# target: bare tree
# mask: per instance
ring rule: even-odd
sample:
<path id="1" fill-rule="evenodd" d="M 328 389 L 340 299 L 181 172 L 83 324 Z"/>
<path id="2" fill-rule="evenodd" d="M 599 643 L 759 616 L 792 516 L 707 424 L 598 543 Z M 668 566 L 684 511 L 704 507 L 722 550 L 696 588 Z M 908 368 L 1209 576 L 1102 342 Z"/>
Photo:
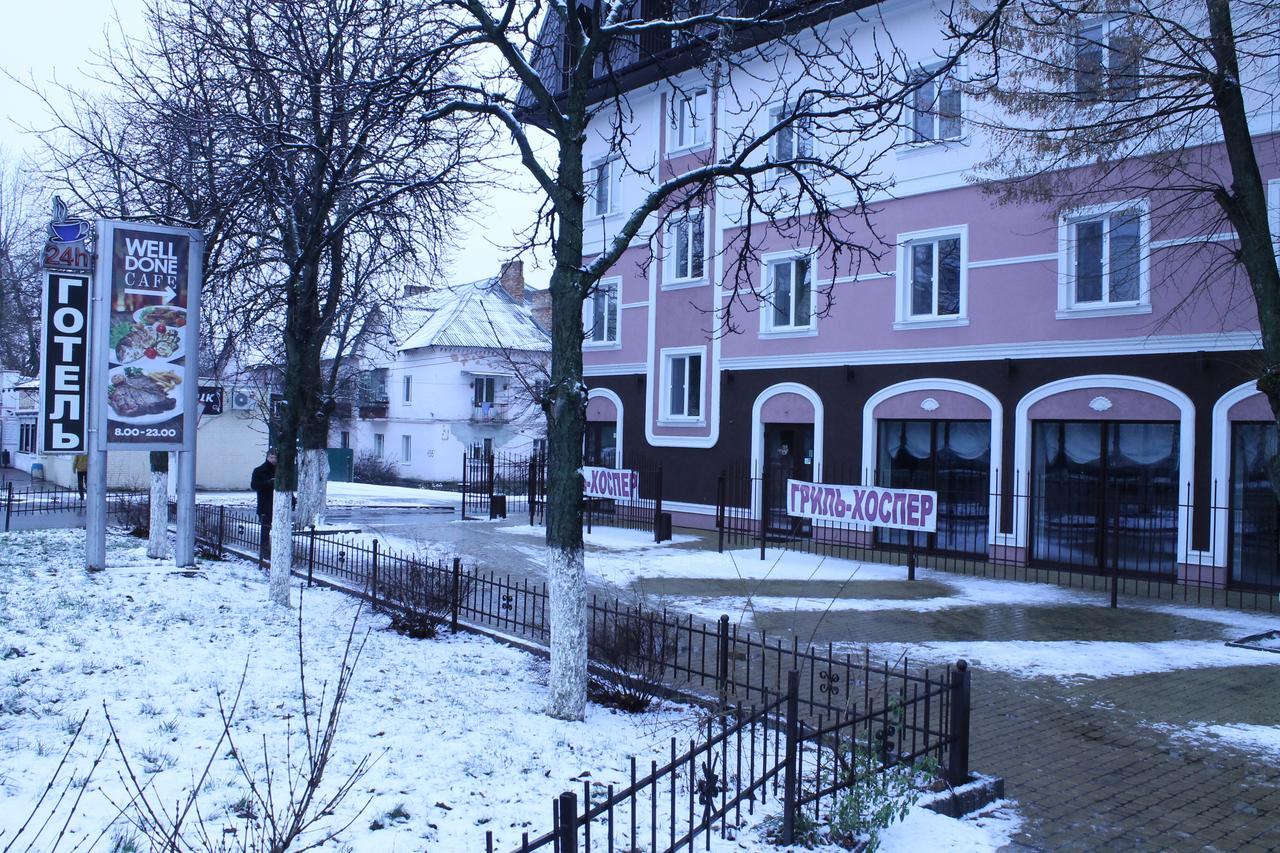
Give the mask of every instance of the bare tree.
<path id="1" fill-rule="evenodd" d="M 454 99 L 432 115 L 483 115 L 505 130 L 544 199 L 541 223 L 529 242 L 551 244 L 552 349 L 550 382 L 541 399 L 548 421 L 549 468 L 547 529 L 552 658 L 550 715 L 579 720 L 585 711 L 587 647 L 580 468 L 587 396 L 582 377 L 583 302 L 635 241 L 655 247 L 666 224 L 717 198 L 730 209 L 719 214 L 742 229 L 722 250 L 730 301 L 711 316 L 712 333 L 733 331 L 732 310 L 756 310 L 770 298 L 752 271 L 762 240 L 803 234 L 833 268 L 855 267 L 879 251 L 865 203 L 890 187 L 882 157 L 896 144 L 903 106 L 913 92 L 951 70 L 973 41 L 987 36 L 985 23 L 964 37 L 948 32 L 946 49 L 923 71 L 897 49 L 873 7 L 849 3 L 712 0 L 666 3 L 611 0 L 583 3 L 526 4 L 511 0 L 450 0 L 445 6 L 459 22 L 453 45 L 482 52 L 490 76 L 456 88 Z M 709 119 L 693 133 L 709 135 L 710 147 L 681 161 L 665 161 L 633 144 L 644 122 L 634 102 L 657 79 L 668 81 L 667 118 L 677 126 L 698 114 L 697 98 L 710 99 Z M 617 159 L 622 179 L 642 186 L 639 197 L 606 236 L 602 251 L 587 255 L 587 202 L 600 199 L 614 179 L 610 173 L 588 175 L 587 151 L 604 149 Z"/>
<path id="2" fill-rule="evenodd" d="M 1276 146 L 1277 69 L 1280 58 L 1280 16 L 1269 0 L 1133 0 L 1122 4 L 1091 0 L 1022 0 L 1005 8 L 1001 24 L 979 59 L 992 73 L 973 88 L 989 107 L 985 120 L 994 152 L 977 173 L 988 189 L 1007 201 L 1048 201 L 1062 211 L 1127 199 L 1144 199 L 1151 234 L 1185 244 L 1165 262 L 1165 286 L 1177 289 L 1167 296 L 1184 310 L 1216 315 L 1226 331 L 1258 323 L 1262 345 L 1257 385 L 1280 417 L 1280 282 L 1273 225 L 1269 218 L 1263 168 L 1273 171 L 1280 162 Z M 1112 278 L 1126 286 L 1138 276 L 1131 263 Z M 1280 496 L 1280 476 L 1272 477 Z"/>
<path id="3" fill-rule="evenodd" d="M 36 212 L 35 195 L 23 165 L 0 152 L 0 367 L 30 375 L 36 371 L 39 362 L 41 277 L 40 270 L 41 229 Z"/>

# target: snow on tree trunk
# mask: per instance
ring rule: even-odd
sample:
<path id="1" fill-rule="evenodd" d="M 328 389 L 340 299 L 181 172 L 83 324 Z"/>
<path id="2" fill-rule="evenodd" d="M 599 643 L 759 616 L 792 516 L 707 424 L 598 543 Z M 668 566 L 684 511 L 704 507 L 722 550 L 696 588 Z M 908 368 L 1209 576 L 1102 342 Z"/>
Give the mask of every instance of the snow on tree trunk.
<path id="1" fill-rule="evenodd" d="M 169 555 L 168 538 L 168 471 L 152 471 L 150 485 L 150 506 L 147 556 L 154 559 L 163 559 Z"/>
<path id="2" fill-rule="evenodd" d="M 586 702 L 588 642 L 584 614 L 586 610 L 585 570 L 582 550 L 568 550 L 549 547 L 548 554 L 550 639 L 551 655 L 549 715 L 559 719 L 584 720 Z"/>
<path id="3" fill-rule="evenodd" d="M 300 528 L 323 524 L 327 509 L 328 456 L 326 449 L 306 449 L 301 451 L 301 462 L 299 467 L 298 504 L 293 522 Z"/>
<path id="4" fill-rule="evenodd" d="M 293 553 L 292 542 L 293 492 L 275 491 L 270 540 L 269 598 L 272 603 L 285 607 L 291 607 L 290 586 Z"/>

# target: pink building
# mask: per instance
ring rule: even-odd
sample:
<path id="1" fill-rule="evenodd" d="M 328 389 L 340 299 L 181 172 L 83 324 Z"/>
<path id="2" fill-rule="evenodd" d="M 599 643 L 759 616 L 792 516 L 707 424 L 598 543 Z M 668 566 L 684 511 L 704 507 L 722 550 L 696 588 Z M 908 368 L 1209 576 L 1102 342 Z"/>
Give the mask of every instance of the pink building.
<path id="1" fill-rule="evenodd" d="M 717 192 L 629 250 L 585 307 L 589 464 L 664 468 L 664 504 L 682 525 L 715 526 L 721 473 L 746 470 L 776 485 L 787 478 L 933 489 L 940 494 L 939 528 L 927 548 L 982 559 L 1254 589 L 1278 587 L 1277 509 L 1267 472 L 1278 445 L 1274 418 L 1253 384 L 1260 361 L 1255 308 L 1240 280 L 1206 274 L 1206 248 L 1233 240 L 1164 216 L 1160 194 L 1122 195 L 1077 210 L 1030 204 L 1001 206 L 965 179 L 987 149 L 957 88 L 942 107 L 910 117 L 910 145 L 897 138 L 885 160 L 895 186 L 875 202 L 873 245 L 882 257 L 840 266 L 802 237 L 782 237 L 761 223 L 757 237 L 765 246 L 747 269 L 753 294 L 737 288 L 734 249 L 741 235 L 729 189 Z M 639 79 L 627 96 L 637 124 L 624 157 L 610 148 L 603 128 L 592 139 L 589 250 L 598 252 L 647 184 L 711 157 L 724 126 L 734 120 L 715 87 L 690 69 L 657 81 Z M 942 43 L 932 18 L 919 4 L 883 5 L 887 25 L 899 25 L 899 45 L 925 62 Z M 1275 126 L 1254 127 L 1273 210 L 1280 208 Z M 867 531 L 866 536 L 887 548 L 902 546 L 902 534 Z M 758 485 L 746 493 L 757 517 L 762 496 Z M 778 535 L 812 535 L 783 520 Z M 1221 155 L 1213 143 L 1198 149 L 1205 162 Z M 1262 111 L 1259 121 L 1274 123 L 1274 111 Z M 728 309 L 732 331 L 717 323 Z"/>

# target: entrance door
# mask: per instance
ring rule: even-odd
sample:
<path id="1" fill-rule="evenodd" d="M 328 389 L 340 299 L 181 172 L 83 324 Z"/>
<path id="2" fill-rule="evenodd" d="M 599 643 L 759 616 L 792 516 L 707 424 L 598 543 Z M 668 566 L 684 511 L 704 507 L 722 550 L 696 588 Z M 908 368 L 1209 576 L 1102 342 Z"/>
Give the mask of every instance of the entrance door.
<path id="1" fill-rule="evenodd" d="M 584 464 L 595 467 L 617 468 L 616 423 L 612 421 L 587 422 L 586 427 L 584 454 Z"/>
<path id="2" fill-rule="evenodd" d="M 765 471 L 767 490 L 766 498 L 768 529 L 769 535 L 808 535 L 811 526 L 807 520 L 791 517 L 787 514 L 786 493 L 786 482 L 789 478 L 812 482 L 814 469 L 814 429 L 812 424 L 764 424 Z"/>
<path id="3" fill-rule="evenodd" d="M 880 420 L 879 424 L 877 485 L 898 488 L 929 490 L 938 492 L 937 532 L 917 539 L 917 544 L 936 551 L 987 556 L 990 495 L 990 425 L 988 421 L 926 420 Z M 909 544 L 909 531 L 877 529 L 877 542 L 902 546 Z"/>
<path id="4" fill-rule="evenodd" d="M 1040 562 L 1104 572 L 1114 569 L 1137 574 L 1172 574 L 1175 569 L 1178 528 L 1178 423 L 1044 421 L 1033 424 L 1032 509 L 1032 557 Z"/>

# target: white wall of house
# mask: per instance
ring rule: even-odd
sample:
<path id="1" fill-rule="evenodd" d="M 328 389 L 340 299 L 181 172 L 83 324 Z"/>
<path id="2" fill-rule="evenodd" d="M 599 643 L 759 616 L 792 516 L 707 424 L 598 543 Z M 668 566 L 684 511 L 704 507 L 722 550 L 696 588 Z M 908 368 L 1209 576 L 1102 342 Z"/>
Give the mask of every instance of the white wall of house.
<path id="1" fill-rule="evenodd" d="M 474 443 L 484 448 L 487 439 L 495 452 L 528 454 L 545 433 L 542 411 L 532 404 L 512 365 L 503 357 L 484 350 L 449 350 L 431 347 L 401 353 L 395 362 L 387 366 L 389 402 L 386 419 L 357 419 L 348 424 L 335 426 L 330 445 L 340 447 L 344 430 L 358 460 L 362 455 L 376 455 L 396 465 L 400 477 L 429 481 L 460 480 L 464 455 Z M 495 403 L 487 407 L 474 405 L 476 380 L 492 379 Z M 377 436 L 382 435 L 380 455 Z"/>

